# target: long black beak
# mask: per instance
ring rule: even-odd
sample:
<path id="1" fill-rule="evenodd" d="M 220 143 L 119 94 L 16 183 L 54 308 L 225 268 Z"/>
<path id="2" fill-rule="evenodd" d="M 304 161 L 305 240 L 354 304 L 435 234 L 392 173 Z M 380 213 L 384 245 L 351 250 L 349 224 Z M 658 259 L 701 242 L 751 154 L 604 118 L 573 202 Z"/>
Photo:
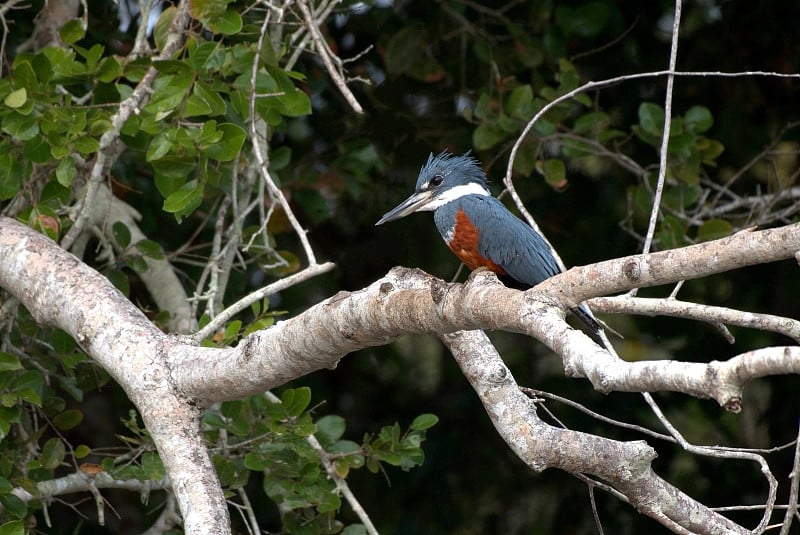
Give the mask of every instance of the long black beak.
<path id="1" fill-rule="evenodd" d="M 433 193 L 430 191 L 425 191 L 423 192 L 415 193 L 408 198 L 393 209 L 382 216 L 380 220 L 376 224 L 376 226 L 391 221 L 399 219 L 416 211 L 428 204 L 433 198 Z"/>

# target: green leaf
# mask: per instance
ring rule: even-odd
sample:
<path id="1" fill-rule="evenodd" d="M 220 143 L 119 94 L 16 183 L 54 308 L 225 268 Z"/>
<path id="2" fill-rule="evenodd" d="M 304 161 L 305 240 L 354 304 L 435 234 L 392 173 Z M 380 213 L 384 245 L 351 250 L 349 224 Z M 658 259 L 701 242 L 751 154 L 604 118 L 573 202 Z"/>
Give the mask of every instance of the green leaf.
<path id="1" fill-rule="evenodd" d="M 523 85 L 514 89 L 509 96 L 506 102 L 505 110 L 507 115 L 521 119 L 527 119 L 531 117 L 533 108 L 533 88 L 529 85 Z"/>
<path id="2" fill-rule="evenodd" d="M 11 354 L 3 352 L 0 352 L 0 372 L 14 371 L 17 370 L 22 369 L 21 363 L 17 357 Z"/>
<path id="3" fill-rule="evenodd" d="M 53 417 L 52 422 L 59 430 L 64 431 L 71 429 L 79 425 L 83 419 L 83 414 L 80 410 L 74 409 L 67 409 Z"/>
<path id="4" fill-rule="evenodd" d="M 329 446 L 335 443 L 338 439 L 342 437 L 345 431 L 346 427 L 345 419 L 337 415 L 326 415 L 315 422 L 317 429 L 316 436 L 324 446 Z"/>
<path id="5" fill-rule="evenodd" d="M 224 333 L 224 338 L 229 339 L 235 339 L 238 335 L 241 329 L 242 325 L 242 320 L 234 320 L 229 323 L 225 326 Z"/>
<path id="6" fill-rule="evenodd" d="M 286 414 L 291 417 L 296 417 L 303 413 L 311 402 L 311 388 L 305 387 L 294 389 L 288 389 L 282 394 L 281 399 Z"/>
<path id="7" fill-rule="evenodd" d="M 414 419 L 410 425 L 410 429 L 420 431 L 428 429 L 432 427 L 438 423 L 439 419 L 435 414 L 426 413 L 418 416 Z"/>
<path id="8" fill-rule="evenodd" d="M 723 153 L 725 149 L 723 144 L 715 140 L 711 140 L 706 138 L 697 139 L 697 147 L 702 163 L 709 165 L 715 165 L 716 158 Z"/>
<path id="9" fill-rule="evenodd" d="M 198 81 L 193 88 L 192 93 L 187 100 L 181 116 L 188 117 L 206 115 L 214 116 L 224 114 L 225 110 L 225 104 L 223 99 L 206 84 Z"/>
<path id="10" fill-rule="evenodd" d="M 566 169 L 563 160 L 554 158 L 545 160 L 542 164 L 542 173 L 544 174 L 545 180 L 552 188 L 558 190 L 562 189 L 567 186 Z"/>
<path id="11" fill-rule="evenodd" d="M 321 223 L 332 216 L 331 206 L 328 200 L 320 191 L 313 189 L 298 189 L 294 191 L 294 200 L 300 205 L 307 216 L 316 224 Z"/>
<path id="12" fill-rule="evenodd" d="M 70 187 L 73 180 L 77 173 L 74 160 L 70 157 L 66 157 L 60 160 L 55 172 L 58 183 L 66 188 Z"/>
<path id="13" fill-rule="evenodd" d="M 639 124 L 646 133 L 655 136 L 661 136 L 663 131 L 665 116 L 663 108 L 661 106 L 651 103 L 643 102 L 638 109 Z"/>
<path id="14" fill-rule="evenodd" d="M 192 68 L 197 71 L 206 70 L 209 60 L 212 56 L 220 47 L 220 43 L 215 41 L 206 41 L 190 51 L 189 57 Z"/>
<path id="15" fill-rule="evenodd" d="M 50 157 L 50 146 L 47 140 L 43 137 L 36 137 L 24 143 L 24 156 L 26 159 L 36 163 L 44 163 L 49 161 Z"/>
<path id="16" fill-rule="evenodd" d="M 321 513 L 337 511 L 341 506 L 341 499 L 338 494 L 331 491 L 322 491 L 319 496 L 319 502 L 316 509 Z"/>
<path id="17" fill-rule="evenodd" d="M 190 213 L 200 205 L 203 199 L 204 188 L 198 184 L 197 180 L 191 180 L 176 191 L 172 193 L 165 199 L 163 207 L 165 211 L 176 214 L 176 217 L 186 215 Z"/>
<path id="18" fill-rule="evenodd" d="M 60 28 L 59 34 L 62 41 L 66 44 L 74 44 L 85 36 L 85 29 L 81 20 L 77 19 L 72 19 Z"/>
<path id="19" fill-rule="evenodd" d="M 131 269 L 137 273 L 145 273 L 149 268 L 146 260 L 142 256 L 134 254 L 126 255 L 125 261 Z"/>
<path id="20" fill-rule="evenodd" d="M 166 133 L 155 135 L 148 146 L 145 156 L 147 162 L 152 162 L 160 159 L 167 155 L 172 147 L 172 143 Z"/>
<path id="21" fill-rule="evenodd" d="M 239 33 L 243 26 L 243 21 L 241 16 L 237 11 L 229 10 L 223 13 L 220 17 L 212 19 L 206 21 L 206 26 L 210 28 L 214 33 L 218 33 L 224 35 L 233 35 Z"/>
<path id="22" fill-rule="evenodd" d="M 38 122 L 34 114 L 24 115 L 13 111 L 4 117 L 2 125 L 2 130 L 18 140 L 24 141 L 29 140 L 39 135 L 40 130 Z"/>
<path id="23" fill-rule="evenodd" d="M 110 268 L 103 271 L 103 274 L 123 295 L 128 296 L 130 293 L 130 284 L 127 275 L 118 269 Z"/>
<path id="24" fill-rule="evenodd" d="M 14 520 L 0 525 L 0 535 L 24 535 L 25 531 L 24 524 L 22 520 Z"/>
<path id="25" fill-rule="evenodd" d="M 156 242 L 148 239 L 144 239 L 137 242 L 136 247 L 143 255 L 156 260 L 162 260 L 164 257 L 164 252 L 161 246 Z"/>
<path id="26" fill-rule="evenodd" d="M 209 158 L 221 161 L 230 161 L 235 159 L 238 155 L 246 139 L 247 135 L 244 129 L 232 123 L 222 123 L 217 126 L 218 130 L 222 131 L 223 135 L 222 140 L 218 143 L 208 148 L 205 152 Z"/>
<path id="27" fill-rule="evenodd" d="M 14 109 L 21 108 L 27 101 L 27 89 L 23 87 L 16 90 L 7 95 L 4 100 L 4 104 L 9 107 Z"/>
<path id="28" fill-rule="evenodd" d="M 91 448 L 84 444 L 80 444 L 74 451 L 75 457 L 78 459 L 82 459 L 88 456 L 91 452 Z"/>
<path id="29" fill-rule="evenodd" d="M 17 194 L 21 186 L 24 173 L 23 163 L 20 158 L 16 158 L 11 154 L 0 155 L 0 200 L 5 200 L 10 199 Z"/>
<path id="30" fill-rule="evenodd" d="M 703 223 L 698 230 L 698 240 L 703 241 L 708 241 L 725 237 L 731 235 L 734 229 L 731 223 L 725 220 L 719 219 L 712 219 Z"/>
<path id="31" fill-rule="evenodd" d="M 170 28 L 177 11 L 177 10 L 174 6 L 170 6 L 161 13 L 155 25 L 153 32 L 154 41 L 158 50 L 162 50 L 166 43 Z"/>
<path id="32" fill-rule="evenodd" d="M 44 385 L 44 379 L 40 371 L 30 370 L 21 374 L 12 382 L 11 391 L 21 399 L 29 401 L 41 407 L 41 398 L 40 393 Z"/>
<path id="33" fill-rule="evenodd" d="M 88 136 L 84 136 L 77 138 L 74 142 L 74 147 L 81 155 L 86 156 L 93 154 L 99 150 L 99 142 L 92 137 Z"/>
<path id="34" fill-rule="evenodd" d="M 580 134 L 595 133 L 607 127 L 609 123 L 609 118 L 608 114 L 598 111 L 587 113 L 579 117 L 575 122 L 573 128 L 573 133 Z"/>
<path id="35" fill-rule="evenodd" d="M 426 28 L 420 23 L 411 22 L 402 29 L 389 38 L 384 55 L 384 62 L 388 71 L 391 75 L 401 74 L 409 70 L 418 59 L 424 55 L 424 51 L 430 41 L 428 38 Z"/>
<path id="36" fill-rule="evenodd" d="M 688 110 L 684 116 L 684 123 L 688 129 L 696 133 L 701 133 L 706 131 L 713 126 L 713 117 L 709 109 L 703 106 L 694 106 Z"/>
<path id="37" fill-rule="evenodd" d="M 118 221 L 113 224 L 112 229 L 112 235 L 115 241 L 119 247 L 123 249 L 127 248 L 130 243 L 131 239 L 130 229 L 123 223 Z"/>
<path id="38" fill-rule="evenodd" d="M 493 147 L 502 140 L 505 136 L 504 132 L 500 129 L 496 127 L 494 123 L 485 123 L 478 126 L 473 133 L 472 142 L 475 149 L 480 151 L 489 149 Z"/>
<path id="39" fill-rule="evenodd" d="M 45 444 L 42 449 L 42 453 L 40 458 L 41 466 L 49 470 L 53 470 L 59 467 L 65 457 L 66 449 L 64 443 L 60 438 L 50 438 Z"/>
<path id="40" fill-rule="evenodd" d="M 11 424 L 16 423 L 20 421 L 20 409 L 18 405 L 7 407 L 0 406 L 0 440 L 9 434 Z"/>
<path id="41" fill-rule="evenodd" d="M 269 162 L 271 171 L 277 171 L 287 167 L 291 160 L 291 156 L 292 152 L 290 147 L 284 146 L 270 149 L 270 158 Z"/>
<path id="42" fill-rule="evenodd" d="M 114 82 L 122 76 L 123 70 L 122 66 L 116 58 L 112 56 L 106 56 L 100 63 L 96 73 L 96 77 L 100 82 L 109 83 Z"/>

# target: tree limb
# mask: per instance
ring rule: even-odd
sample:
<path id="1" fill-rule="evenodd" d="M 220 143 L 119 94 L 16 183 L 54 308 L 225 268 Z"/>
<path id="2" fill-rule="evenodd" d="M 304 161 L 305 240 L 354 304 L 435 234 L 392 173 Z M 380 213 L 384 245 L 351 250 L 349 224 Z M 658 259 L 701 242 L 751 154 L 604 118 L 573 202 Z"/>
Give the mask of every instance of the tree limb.
<path id="1" fill-rule="evenodd" d="M 662 479 L 652 471 L 651 463 L 657 454 L 643 441 L 621 442 L 576 431 L 549 426 L 537 417 L 535 403 L 525 396 L 483 331 L 463 331 L 439 337 L 448 347 L 483 404 L 494 426 L 515 454 L 534 470 L 539 471 L 549 468 L 558 468 L 566 471 L 594 475 L 606 481 L 626 496 L 638 511 L 650 516 L 671 529 L 682 528 L 687 532 L 706 533 L 749 533 L 745 529 L 694 500 Z"/>

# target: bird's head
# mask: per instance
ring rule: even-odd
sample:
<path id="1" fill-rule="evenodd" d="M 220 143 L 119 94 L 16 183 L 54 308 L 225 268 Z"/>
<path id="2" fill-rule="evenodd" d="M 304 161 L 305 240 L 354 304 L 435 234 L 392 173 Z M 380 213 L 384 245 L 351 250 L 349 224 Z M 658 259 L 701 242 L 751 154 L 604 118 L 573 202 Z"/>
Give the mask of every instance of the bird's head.
<path id="1" fill-rule="evenodd" d="M 426 164 L 421 168 L 414 193 L 408 198 L 383 216 L 376 225 L 402 218 L 411 213 L 421 211 L 433 211 L 442 206 L 463 196 L 473 194 L 490 196 L 486 177 L 477 160 L 467 153 L 463 155 L 454 155 L 445 151 L 435 156 L 431 153 Z"/>

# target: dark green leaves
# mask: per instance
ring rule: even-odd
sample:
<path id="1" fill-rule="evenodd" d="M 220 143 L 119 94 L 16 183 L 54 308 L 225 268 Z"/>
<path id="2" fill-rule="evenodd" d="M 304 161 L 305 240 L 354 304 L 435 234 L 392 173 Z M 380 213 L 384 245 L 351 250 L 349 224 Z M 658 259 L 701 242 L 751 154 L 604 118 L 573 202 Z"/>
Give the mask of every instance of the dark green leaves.
<path id="1" fill-rule="evenodd" d="M 395 75 L 405 74 L 417 80 L 424 82 L 433 82 L 439 80 L 445 75 L 445 71 L 436 59 L 431 55 L 425 53 L 425 49 L 429 46 L 430 38 L 424 25 L 412 21 L 390 38 L 384 53 L 384 60 L 389 73 Z"/>
<path id="2" fill-rule="evenodd" d="M 714 166 L 717 157 L 723 152 L 724 148 L 720 142 L 701 135 L 713 126 L 713 118 L 709 110 L 702 106 L 693 106 L 681 117 L 675 117 L 671 119 L 668 149 L 668 172 L 670 176 L 691 185 L 697 185 L 700 178 L 702 165 Z M 637 137 L 657 150 L 661 148 L 665 117 L 663 108 L 656 104 L 644 102 L 639 107 L 638 113 L 639 123 L 632 126 L 632 130 Z"/>

